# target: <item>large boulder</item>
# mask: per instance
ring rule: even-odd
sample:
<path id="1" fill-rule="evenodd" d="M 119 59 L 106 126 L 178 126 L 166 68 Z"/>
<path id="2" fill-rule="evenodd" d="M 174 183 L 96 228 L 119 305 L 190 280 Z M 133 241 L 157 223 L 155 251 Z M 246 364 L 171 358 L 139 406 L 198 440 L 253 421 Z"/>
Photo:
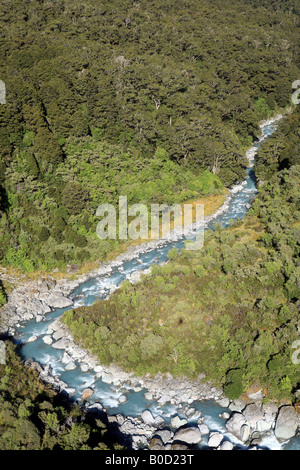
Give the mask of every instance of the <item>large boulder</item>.
<path id="1" fill-rule="evenodd" d="M 202 439 L 201 433 L 198 427 L 184 427 L 186 428 L 181 428 L 175 433 L 173 441 L 180 441 L 189 444 L 198 444 Z"/>
<path id="2" fill-rule="evenodd" d="M 67 349 L 70 344 L 70 340 L 67 339 L 67 338 L 63 338 L 59 340 L 52 344 L 52 347 L 56 349 Z"/>
<path id="3" fill-rule="evenodd" d="M 264 419 L 264 413 L 261 408 L 261 407 L 255 404 L 248 404 L 242 413 L 248 425 L 249 425 L 252 430 L 256 430 L 258 421 L 260 421 Z"/>
<path id="4" fill-rule="evenodd" d="M 141 417 L 144 423 L 149 425 L 153 425 L 155 422 L 154 418 L 150 410 L 145 410 L 141 415 Z"/>
<path id="5" fill-rule="evenodd" d="M 150 401 L 154 400 L 153 399 L 153 394 L 150 392 L 146 392 L 144 395 L 145 400 Z"/>
<path id="6" fill-rule="evenodd" d="M 128 400 L 127 396 L 125 395 L 121 395 L 120 397 L 119 395 L 118 402 L 121 404 L 123 404 L 127 402 Z"/>
<path id="7" fill-rule="evenodd" d="M 163 450 L 164 446 L 163 442 L 162 441 L 159 437 L 153 437 L 150 442 L 149 447 L 150 450 Z"/>
<path id="8" fill-rule="evenodd" d="M 279 441 L 284 441 L 290 439 L 296 435 L 299 424 L 299 416 L 296 411 L 294 407 L 290 406 L 284 406 L 280 408 L 277 418 L 275 429 L 275 435 Z"/>
<path id="9" fill-rule="evenodd" d="M 70 371 L 76 369 L 76 365 L 75 362 L 72 361 L 70 362 L 65 366 L 65 370 L 68 371 Z"/>
<path id="10" fill-rule="evenodd" d="M 241 439 L 243 433 L 245 432 L 242 432 L 243 427 L 247 424 L 245 418 L 242 413 L 235 412 L 227 422 L 226 425 L 226 429 L 235 436 L 239 439 Z"/>
<path id="11" fill-rule="evenodd" d="M 241 427 L 240 434 L 240 439 L 244 442 L 248 441 L 250 437 L 250 429 L 248 425 L 246 424 L 245 424 Z"/>
<path id="12" fill-rule="evenodd" d="M 270 421 L 268 421 L 264 419 L 262 420 L 257 421 L 257 431 L 260 433 L 264 433 L 272 429 L 272 424 L 274 424 Z"/>
<path id="13" fill-rule="evenodd" d="M 188 450 L 188 446 L 184 444 L 180 443 L 173 443 L 171 446 L 171 450 L 176 450 L 174 451 L 183 450 Z"/>
<path id="14" fill-rule="evenodd" d="M 275 421 L 276 417 L 278 413 L 278 408 L 275 403 L 269 402 L 264 404 L 263 405 L 263 410 L 265 415 L 265 419 L 266 419 L 269 421 Z"/>
<path id="15" fill-rule="evenodd" d="M 65 328 L 61 328 L 59 329 L 53 333 L 53 339 L 57 341 L 65 336 L 66 333 Z"/>
<path id="16" fill-rule="evenodd" d="M 172 438 L 173 437 L 173 433 L 171 430 L 167 429 L 162 429 L 158 431 L 157 431 L 155 435 L 157 437 L 159 437 L 164 444 L 168 443 Z"/>
<path id="17" fill-rule="evenodd" d="M 204 435 L 208 435 L 210 432 L 209 428 L 206 424 L 202 423 L 200 424 L 199 425 L 199 429 L 201 433 L 202 437 Z"/>
<path id="18" fill-rule="evenodd" d="M 52 339 L 51 335 L 46 335 L 42 338 L 44 342 L 44 343 L 50 345 L 53 343 L 53 339 Z"/>
<path id="19" fill-rule="evenodd" d="M 87 388 L 83 390 L 81 397 L 82 400 L 84 400 L 88 399 L 94 394 L 94 390 L 91 388 Z"/>
<path id="20" fill-rule="evenodd" d="M 213 448 L 217 448 L 221 443 L 222 442 L 224 437 L 221 433 L 215 432 L 214 432 L 210 434 L 208 442 L 208 446 Z"/>
<path id="21" fill-rule="evenodd" d="M 73 305 L 73 301 L 72 300 L 62 296 L 49 295 L 47 298 L 47 303 L 50 307 L 55 308 L 65 308 L 70 306 Z"/>
<path id="22" fill-rule="evenodd" d="M 72 357 L 65 351 L 62 358 L 61 362 L 64 364 L 67 364 L 72 361 Z"/>
<path id="23" fill-rule="evenodd" d="M 33 335 L 34 336 L 30 336 L 27 341 L 28 343 L 33 342 L 35 342 L 37 340 L 37 336 Z"/>
<path id="24" fill-rule="evenodd" d="M 147 437 L 141 434 L 137 434 L 136 436 L 135 434 L 131 436 L 132 440 L 132 445 L 133 449 L 137 450 L 141 447 L 147 448 L 146 447 L 148 446 L 148 442 Z"/>
<path id="25" fill-rule="evenodd" d="M 155 417 L 155 426 L 159 427 L 164 423 L 164 419 L 163 417 L 158 415 L 158 416 Z"/>
<path id="26" fill-rule="evenodd" d="M 181 418 L 177 415 L 171 418 L 171 427 L 174 428 L 179 428 L 187 424 L 187 420 L 185 418 Z"/>
<path id="27" fill-rule="evenodd" d="M 229 441 L 224 441 L 220 446 L 220 448 L 219 449 L 223 451 L 228 451 L 233 450 L 234 444 Z"/>
<path id="28" fill-rule="evenodd" d="M 102 375 L 102 381 L 105 383 L 111 384 L 112 383 L 114 379 L 113 375 L 109 372 L 103 372 Z"/>
<path id="29" fill-rule="evenodd" d="M 241 412 L 246 407 L 246 403 L 245 401 L 241 399 L 237 399 L 237 400 L 232 401 L 229 406 L 230 411 L 235 412 Z"/>

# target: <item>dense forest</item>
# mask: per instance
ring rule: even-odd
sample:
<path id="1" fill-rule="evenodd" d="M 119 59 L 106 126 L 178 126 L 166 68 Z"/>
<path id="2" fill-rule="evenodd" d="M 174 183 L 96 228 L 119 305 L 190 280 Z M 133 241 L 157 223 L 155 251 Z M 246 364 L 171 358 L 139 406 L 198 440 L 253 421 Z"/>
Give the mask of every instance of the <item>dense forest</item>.
<path id="1" fill-rule="evenodd" d="M 118 450 L 123 449 L 108 431 L 105 417 L 91 414 L 83 411 L 79 405 L 70 403 L 67 399 L 40 381 L 38 377 L 38 372 L 31 367 L 25 367 L 18 354 L 16 348 L 11 341 L 6 340 L 6 365 L 0 365 L 0 450 Z"/>
<path id="2" fill-rule="evenodd" d="M 120 195 L 126 195 L 129 203 L 179 203 L 205 196 L 225 194 L 228 187 L 244 179 L 247 166 L 246 151 L 259 136 L 259 122 L 280 112 L 289 110 L 277 131 L 260 149 L 255 163 L 259 192 L 248 215 L 225 230 L 218 226 L 207 233 L 204 247 L 200 252 L 170 250 L 168 264 L 153 267 L 152 273 L 135 286 L 126 281 L 108 300 L 65 312 L 63 319 L 77 341 L 97 355 L 102 364 L 115 363 L 138 374 L 164 372 L 195 377 L 204 371 L 206 378 L 223 387 L 227 396 L 234 399 L 254 385 L 264 388 L 267 398 L 296 402 L 295 392 L 299 387 L 299 366 L 292 362 L 292 342 L 299 339 L 300 249 L 300 211 L 299 110 L 291 105 L 292 83 L 300 77 L 299 44 L 300 0 L 156 0 L 84 0 L 0 0 L 0 79 L 6 83 L 6 104 L 0 104 L 0 266 L 20 269 L 24 272 L 59 270 L 65 272 L 67 264 L 101 260 L 121 247 L 117 240 L 99 240 L 96 235 L 96 208 L 102 203 L 117 204 Z M 50 388 L 38 381 L 37 372 L 24 368 L 13 345 L 7 341 L 7 365 L 0 365 L 0 449 L 116 449 L 103 422 L 88 419 L 77 406 L 68 404 Z M 6 302 L 5 290 L 0 279 L 0 306 Z"/>
<path id="3" fill-rule="evenodd" d="M 181 202 L 203 195 L 221 192 L 223 188 L 243 179 L 246 165 L 245 150 L 258 135 L 260 121 L 290 104 L 291 84 L 299 75 L 299 1 L 217 0 L 182 0 L 174 1 L 90 0 L 83 1 L 2 0 L 0 15 L 0 79 L 6 83 L 6 104 L 0 106 L 0 263 L 27 271 L 65 268 L 67 263 L 83 263 L 90 260 L 102 259 L 118 245 L 118 241 L 100 240 L 96 237 L 96 208 L 103 202 L 117 203 L 119 195 L 128 195 L 128 203 Z"/>
<path id="4" fill-rule="evenodd" d="M 269 180 L 277 171 L 291 166 L 295 164 L 299 164 L 300 148 L 300 129 L 299 125 L 300 119 L 300 113 L 298 108 L 295 108 L 293 113 L 287 115 L 284 120 L 282 120 L 276 133 L 272 135 L 264 145 L 259 149 L 257 157 L 255 160 L 255 175 L 260 182 Z"/>

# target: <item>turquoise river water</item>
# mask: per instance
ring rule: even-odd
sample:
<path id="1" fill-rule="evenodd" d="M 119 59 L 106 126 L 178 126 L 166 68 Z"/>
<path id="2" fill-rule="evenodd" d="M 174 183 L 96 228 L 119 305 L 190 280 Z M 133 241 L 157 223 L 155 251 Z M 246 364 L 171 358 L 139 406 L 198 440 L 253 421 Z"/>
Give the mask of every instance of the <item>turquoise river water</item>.
<path id="1" fill-rule="evenodd" d="M 126 416 L 138 416 L 146 409 L 150 409 L 154 416 L 162 415 L 167 423 L 177 411 L 175 407 L 170 405 L 160 406 L 155 401 L 151 402 L 145 400 L 144 396 L 145 390 L 138 392 L 129 389 L 127 395 L 128 401 L 122 405 L 117 401 L 121 393 L 99 379 L 95 380 L 93 372 L 82 372 L 79 366 L 74 370 L 66 371 L 62 361 L 63 351 L 46 344 L 42 340 L 51 322 L 60 316 L 67 309 L 58 309 L 46 315 L 45 320 L 38 323 L 34 320 L 23 323 L 17 331 L 16 338 L 21 347 L 20 352 L 24 359 L 32 358 L 43 365 L 51 365 L 52 373 L 56 375 L 70 387 L 76 389 L 73 399 L 79 400 L 83 389 L 92 385 L 94 390 L 93 401 L 99 401 L 107 410 L 108 414 L 115 414 L 120 413 Z M 75 307 L 81 305 L 91 305 L 95 300 L 107 298 L 113 286 L 118 286 L 129 276 L 138 270 L 143 270 L 155 264 L 167 261 L 169 249 L 175 247 L 180 251 L 184 246 L 184 237 L 176 240 L 168 240 L 153 249 L 146 251 L 116 267 L 108 274 L 92 278 L 79 286 L 71 295 Z M 220 222 L 223 227 L 227 227 L 231 220 L 238 220 L 244 217 L 248 210 L 252 199 L 257 193 L 255 175 L 253 169 L 253 162 L 258 148 L 276 130 L 278 119 L 262 124 L 262 136 L 248 152 L 249 164 L 247 177 L 243 183 L 232 189 L 231 198 L 225 207 L 205 227 L 210 230 L 216 222 Z M 189 406 L 201 411 L 210 430 L 226 433 L 225 421 L 218 415 L 227 410 L 210 401 L 193 403 Z M 300 438 L 295 438 L 284 445 L 279 444 L 274 435 L 263 440 L 262 447 L 273 449 L 300 450 Z M 233 436 L 227 435 L 230 440 L 242 446 Z M 32 335 L 39 338 L 34 342 L 27 342 Z"/>

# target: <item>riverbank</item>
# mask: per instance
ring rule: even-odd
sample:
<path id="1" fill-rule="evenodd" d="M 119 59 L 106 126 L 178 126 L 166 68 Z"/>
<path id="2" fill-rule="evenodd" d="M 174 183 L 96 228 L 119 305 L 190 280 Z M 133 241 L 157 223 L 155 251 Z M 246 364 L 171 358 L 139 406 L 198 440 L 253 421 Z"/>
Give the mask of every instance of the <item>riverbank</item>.
<path id="1" fill-rule="evenodd" d="M 19 327 L 20 321 L 29 320 L 36 317 L 40 321 L 45 318 L 46 314 L 57 308 L 71 307 L 73 303 L 68 297 L 78 286 L 93 278 L 108 275 L 115 268 L 121 266 L 126 262 L 138 258 L 141 254 L 149 252 L 159 247 L 164 246 L 171 242 L 182 238 L 182 231 L 175 227 L 165 239 L 130 242 L 129 246 L 120 253 L 111 253 L 110 258 L 87 272 L 80 273 L 83 268 L 79 267 L 67 276 L 63 273 L 39 273 L 39 278 L 35 272 L 28 278 L 23 274 L 19 277 L 15 274 L 9 274 L 16 286 L 9 292 L 7 304 L 0 309 L 1 317 L 0 331 L 13 335 L 15 334 L 15 327 Z M 226 195 L 211 196 L 193 202 L 193 206 L 198 203 L 204 204 L 208 201 L 208 206 L 205 212 L 204 220 L 205 225 L 227 210 L 232 197 L 241 187 L 240 183 L 228 191 Z M 140 270 L 133 275 L 129 277 L 130 282 L 138 282 L 141 275 L 150 271 L 146 270 Z M 194 233 L 199 224 L 196 220 L 190 227 L 186 227 L 185 233 Z M 204 221 L 199 221 L 202 226 Z"/>
<path id="2" fill-rule="evenodd" d="M 149 236 L 148 240 L 139 239 L 135 240 L 128 240 L 121 243 L 119 247 L 114 249 L 108 254 L 104 260 L 92 261 L 80 265 L 76 264 L 68 264 L 65 270 L 56 268 L 51 271 L 36 271 L 26 273 L 10 266 L 0 266 L 0 280 L 4 283 L 7 294 L 11 293 L 15 287 L 24 283 L 45 278 L 49 276 L 57 281 L 61 280 L 64 281 L 73 280 L 78 278 L 85 280 L 85 276 L 96 275 L 98 268 L 104 265 L 113 261 L 121 255 L 140 245 L 144 245 L 151 240 L 151 230 L 149 230 Z M 229 193 L 226 188 L 222 194 L 211 194 L 207 196 L 200 197 L 196 200 L 189 200 L 181 204 L 183 213 L 185 203 L 192 205 L 192 220 L 196 223 L 196 205 L 201 203 L 204 207 L 204 216 L 207 217 L 213 216 L 216 211 L 224 204 Z M 170 220 L 170 230 L 174 231 L 174 221 L 171 215 Z M 160 233 L 163 230 L 162 223 L 160 223 Z"/>
<path id="3" fill-rule="evenodd" d="M 46 278 L 29 280 L 24 278 L 15 279 L 17 286 L 8 294 L 8 303 L 1 308 L 1 317 L 0 332 L 11 335 L 15 335 L 15 329 L 19 327 L 21 321 L 27 321 L 35 318 L 39 321 L 43 320 L 46 314 L 57 308 L 62 308 L 71 307 L 73 303 L 69 296 L 77 287 L 90 279 L 110 274 L 114 268 L 122 266 L 126 261 L 130 261 L 138 258 L 141 254 L 149 252 L 159 247 L 164 246 L 171 242 L 182 238 L 181 230 L 174 228 L 166 239 L 155 240 L 137 244 L 138 245 L 130 245 L 126 251 L 118 255 L 115 259 L 101 263 L 100 266 L 84 274 L 73 275 L 69 277 L 55 279 L 53 275 L 48 275 Z M 204 224 L 206 225 L 228 209 L 231 198 L 235 193 L 241 189 L 243 183 L 234 186 L 228 193 L 222 205 L 212 214 L 204 216 Z M 139 270 L 127 278 L 132 282 L 138 282 L 142 274 L 150 272 L 148 268 L 147 270 Z M 198 226 L 197 222 L 186 228 L 186 233 L 193 233 Z"/>
<path id="4" fill-rule="evenodd" d="M 222 390 L 205 381 L 205 376 L 199 376 L 197 380 L 189 380 L 184 377 L 180 378 L 172 377 L 170 374 L 138 377 L 132 373 L 126 373 L 115 365 L 106 366 L 100 365 L 96 358 L 76 344 L 66 327 L 57 319 L 50 324 L 42 339 L 45 343 L 63 352 L 62 362 L 67 372 L 77 368 L 93 377 L 95 381 L 100 380 L 109 387 L 120 405 L 125 404 L 130 393 L 143 393 L 145 401 L 151 405 L 151 410 L 146 407 L 139 416 L 130 416 L 119 413 L 115 414 L 104 407 L 92 383 L 82 389 L 79 398 L 75 390 L 54 373 L 50 364 L 44 366 L 30 359 L 25 362 L 25 366 L 36 369 L 41 380 L 49 384 L 58 392 L 67 394 L 71 400 L 75 395 L 75 399 L 87 411 L 97 413 L 109 413 L 108 421 L 116 433 L 124 436 L 124 441 L 128 447 L 133 449 L 148 448 L 155 450 L 173 450 L 194 447 L 200 448 L 205 447 L 223 450 L 264 448 L 270 442 L 278 446 L 296 435 L 300 424 L 299 416 L 294 407 L 285 403 L 280 405 L 267 401 L 263 390 L 258 387 L 237 400 L 230 400 L 224 396 Z M 224 430 L 210 429 L 206 422 L 206 416 L 197 409 L 197 403 L 213 401 L 220 406 L 220 417 L 224 423 Z M 168 419 L 165 415 L 164 407 L 171 407 Z M 27 340 L 31 342 L 37 341 L 34 337 Z"/>

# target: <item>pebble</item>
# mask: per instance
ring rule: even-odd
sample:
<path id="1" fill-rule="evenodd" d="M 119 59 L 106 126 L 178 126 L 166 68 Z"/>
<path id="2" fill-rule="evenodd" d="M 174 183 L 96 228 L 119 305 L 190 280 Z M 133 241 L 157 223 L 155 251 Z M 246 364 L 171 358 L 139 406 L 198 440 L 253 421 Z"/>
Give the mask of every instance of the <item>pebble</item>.
<path id="1" fill-rule="evenodd" d="M 68 371 L 76 369 L 76 364 L 72 361 L 70 362 L 65 366 L 65 370 Z"/>
<path id="2" fill-rule="evenodd" d="M 118 402 L 121 404 L 123 404 L 127 402 L 128 400 L 127 396 L 123 395 L 122 395 L 118 398 Z"/>
<path id="3" fill-rule="evenodd" d="M 208 435 L 210 432 L 209 427 L 205 424 L 200 424 L 199 427 L 199 429 L 201 433 L 201 435 Z"/>
<path id="4" fill-rule="evenodd" d="M 30 336 L 28 340 L 27 340 L 29 343 L 34 342 L 37 340 L 37 336 L 31 336 L 31 338 Z"/>
<path id="5" fill-rule="evenodd" d="M 234 445 L 232 442 L 228 441 L 225 441 L 220 445 L 219 450 L 229 451 L 233 449 Z"/>
<path id="6" fill-rule="evenodd" d="M 189 422 L 186 419 L 182 418 L 178 417 L 180 416 L 176 416 L 172 418 L 171 419 L 171 427 L 175 428 L 179 428 L 183 426 Z"/>
<path id="7" fill-rule="evenodd" d="M 51 345 L 53 342 L 53 340 L 51 336 L 50 335 L 46 335 L 41 339 L 43 340 L 45 344 Z"/>
<path id="8" fill-rule="evenodd" d="M 219 413 L 219 417 L 225 420 L 228 420 L 230 418 L 230 414 L 228 412 L 224 412 L 220 414 Z"/>
<path id="9" fill-rule="evenodd" d="M 216 448 L 220 445 L 223 440 L 223 436 L 221 433 L 215 432 L 216 433 L 211 433 L 209 437 L 208 444 L 209 447 Z"/>

